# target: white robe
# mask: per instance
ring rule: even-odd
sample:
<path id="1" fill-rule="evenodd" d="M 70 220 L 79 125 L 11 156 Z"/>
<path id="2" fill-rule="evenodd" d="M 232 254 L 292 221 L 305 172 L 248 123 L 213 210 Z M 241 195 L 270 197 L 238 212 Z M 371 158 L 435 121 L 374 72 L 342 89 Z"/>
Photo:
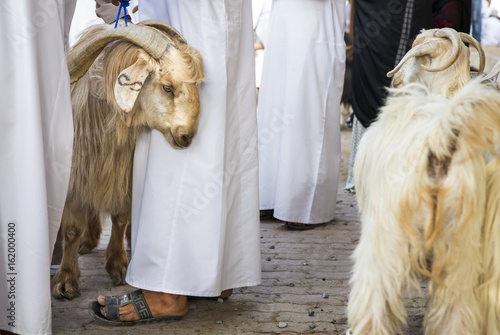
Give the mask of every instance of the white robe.
<path id="1" fill-rule="evenodd" d="M 260 241 L 258 206 L 258 185 L 257 140 L 251 4 L 250 0 L 203 0 L 153 1 L 141 0 L 139 4 L 140 19 L 158 19 L 170 24 L 180 31 L 190 44 L 200 51 L 204 59 L 206 80 L 201 87 L 201 113 L 198 132 L 189 148 L 182 150 L 172 149 L 162 134 L 155 130 L 149 131 L 139 139 L 136 148 L 134 167 L 132 226 L 132 256 L 126 279 L 130 285 L 145 289 L 176 294 L 199 296 L 217 296 L 225 289 L 261 284 Z"/>
<path id="2" fill-rule="evenodd" d="M 70 174 L 73 131 L 69 79 L 64 48 L 67 38 L 75 1 L 33 1 L 1 0 L 0 5 L 0 73 L 2 78 L 0 92 L 1 107 L 0 112 L 0 279 L 0 328 L 20 334 L 51 334 L 51 317 L 50 267 L 53 248 L 60 223 Z"/>
<path id="3" fill-rule="evenodd" d="M 335 212 L 340 161 L 340 100 L 343 84 L 345 64 L 344 22 L 345 0 L 274 0 L 269 25 L 269 33 L 265 53 L 262 82 L 259 95 L 258 119 L 259 129 L 259 163 L 260 209 L 274 209 L 274 217 L 286 221 L 304 223 L 321 223 L 333 220 Z"/>
<path id="4" fill-rule="evenodd" d="M 271 10 L 272 0 L 252 0 L 252 10 L 253 22 L 254 36 L 257 41 L 261 42 L 265 49 L 265 47 L 267 38 L 269 18 Z M 263 49 L 258 49 L 260 50 L 255 50 L 255 67 L 256 87 L 260 87 L 261 82 L 264 51 Z"/>

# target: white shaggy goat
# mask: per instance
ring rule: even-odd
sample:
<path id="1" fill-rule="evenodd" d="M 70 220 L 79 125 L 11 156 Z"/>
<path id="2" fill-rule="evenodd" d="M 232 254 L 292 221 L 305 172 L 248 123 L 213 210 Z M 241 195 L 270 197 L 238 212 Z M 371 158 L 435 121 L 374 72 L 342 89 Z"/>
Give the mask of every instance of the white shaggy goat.
<path id="1" fill-rule="evenodd" d="M 480 74 L 484 66 L 484 54 L 478 42 L 469 36 L 450 29 L 421 31 L 408 53 L 388 76 L 394 75 L 392 97 L 388 99 L 379 119 L 367 132 L 358 151 L 356 167 L 356 179 L 363 227 L 361 241 L 354 254 L 355 266 L 351 281 L 352 289 L 348 311 L 350 324 L 354 334 L 398 334 L 407 317 L 401 301 L 401 291 L 405 286 L 419 288 L 418 280 L 422 275 L 430 278 L 430 297 L 425 320 L 427 334 L 481 334 L 488 329 L 484 316 L 488 308 L 484 298 L 482 267 L 483 222 L 487 180 L 485 152 L 492 147 L 499 127 L 500 97 L 495 91 L 477 81 L 470 83 L 469 51 L 462 42 L 466 42 L 478 49 Z M 487 330 L 485 334 L 497 334 Z"/>
<path id="2" fill-rule="evenodd" d="M 419 82 L 428 86 L 430 90 L 446 95 L 451 95 L 457 88 L 461 87 L 470 80 L 469 69 L 469 53 L 461 42 L 456 48 L 457 36 L 477 49 L 479 62 L 479 76 L 485 65 L 485 55 L 479 43 L 469 35 L 458 33 L 451 29 L 432 29 L 421 33 L 414 43 L 414 47 L 388 76 L 394 75 L 394 86 L 401 87 L 412 82 Z M 500 192 L 500 152 L 486 152 L 488 186 L 486 196 L 487 204 L 482 243 L 483 263 L 483 273 L 480 285 L 482 313 L 485 317 L 485 334 L 500 335 L 500 258 L 500 246 L 498 242 L 500 234 L 500 200 L 499 196 Z M 493 80 L 500 71 L 500 61 L 482 79 L 486 82 Z M 437 63 L 436 69 L 442 71 L 438 72 L 429 71 L 429 66 L 433 63 Z M 455 49 L 459 50 L 458 55 L 454 56 Z M 499 88 L 498 81 L 492 84 Z M 499 146 L 497 137 L 497 151 Z M 441 65 L 447 63 L 448 67 Z"/>
<path id="3" fill-rule="evenodd" d="M 353 255 L 355 263 L 351 280 L 352 289 L 347 310 L 352 333 L 356 335 L 401 334 L 401 325 L 407 321 L 401 293 L 404 288 L 419 288 L 419 278 L 429 277 L 429 299 L 425 317 L 425 334 L 445 334 L 483 334 L 484 318 L 479 289 L 482 272 L 481 248 L 487 185 L 485 151 L 493 149 L 497 133 L 500 129 L 500 95 L 498 91 L 482 83 L 477 79 L 466 84 L 449 98 L 431 91 L 423 84 L 409 84 L 391 91 L 391 95 L 382 109 L 378 120 L 369 127 L 361 141 L 356 159 L 355 174 L 362 226 L 360 241 Z"/>
<path id="4" fill-rule="evenodd" d="M 100 214 L 105 213 L 110 214 L 112 222 L 112 232 L 106 252 L 106 269 L 116 285 L 124 282 L 128 261 L 123 242 L 125 228 L 131 218 L 131 201 L 132 167 L 136 138 L 147 126 L 159 130 L 174 148 L 181 149 L 189 146 L 197 130 L 200 107 L 199 87 L 203 77 L 203 63 L 199 52 L 189 46 L 179 33 L 169 26 L 158 21 L 146 21 L 140 24 L 114 29 L 107 25 L 96 25 L 87 30 L 68 55 L 68 66 L 72 82 L 71 93 L 74 122 L 74 138 L 72 166 L 68 193 L 62 219 L 63 257 L 59 270 L 53 279 L 51 287 L 53 296 L 71 299 L 79 295 L 79 278 L 78 251 L 81 245 L 85 253 L 96 246 L 101 231 Z M 86 235 L 83 245 L 80 238 L 85 231 Z"/>

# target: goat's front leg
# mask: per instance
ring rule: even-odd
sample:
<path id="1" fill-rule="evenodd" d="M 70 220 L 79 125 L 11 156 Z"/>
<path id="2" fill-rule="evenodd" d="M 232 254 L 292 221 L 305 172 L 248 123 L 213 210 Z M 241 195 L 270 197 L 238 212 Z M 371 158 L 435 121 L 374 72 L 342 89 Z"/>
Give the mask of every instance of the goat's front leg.
<path id="1" fill-rule="evenodd" d="M 111 215 L 112 225 L 110 240 L 106 250 L 105 259 L 106 257 L 106 263 L 105 267 L 112 280 L 114 285 L 126 284 L 125 279 L 128 266 L 128 257 L 127 257 L 124 245 L 124 240 L 126 228 L 130 223 L 130 215 Z"/>
<path id="2" fill-rule="evenodd" d="M 74 213 L 67 203 L 64 209 L 62 219 L 63 257 L 58 270 L 51 282 L 51 290 L 54 297 L 72 299 L 80 295 L 79 286 L 79 282 L 80 272 L 78 258 L 78 251 L 81 237 L 84 225 L 84 213 Z"/>
<path id="3" fill-rule="evenodd" d="M 389 214 L 385 213 L 386 221 L 374 220 L 373 216 L 365 215 L 367 219 L 362 221 L 362 231 L 360 241 L 354 252 L 353 257 L 355 263 L 350 283 L 352 288 L 349 296 L 348 313 L 349 324 L 351 328 L 350 333 L 357 335 L 393 335 L 401 333 L 401 324 L 406 322 L 406 314 L 401 295 L 402 287 L 408 273 L 409 256 L 408 252 L 409 246 L 395 220 L 388 220 Z"/>

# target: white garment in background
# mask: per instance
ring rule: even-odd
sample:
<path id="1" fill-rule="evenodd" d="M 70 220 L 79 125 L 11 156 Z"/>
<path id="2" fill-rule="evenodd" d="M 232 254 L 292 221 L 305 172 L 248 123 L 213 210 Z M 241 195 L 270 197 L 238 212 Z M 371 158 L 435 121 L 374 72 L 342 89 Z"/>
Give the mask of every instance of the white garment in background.
<path id="1" fill-rule="evenodd" d="M 272 4 L 272 0 L 252 0 L 252 9 L 253 27 L 254 31 L 257 36 L 258 40 L 265 46 L 267 40 L 268 32 L 268 27 L 269 19 L 271 11 Z"/>
<path id="2" fill-rule="evenodd" d="M 0 86 L 0 180 L 0 328 L 19 334 L 51 334 L 51 317 L 50 268 L 52 253 L 62 214 L 70 173 L 73 132 L 69 79 L 64 48 L 74 8 L 75 1 L 60 1 L 56 0 L 34 1 L 1 0 L 0 5 L 0 71 L 2 79 Z"/>
<path id="3" fill-rule="evenodd" d="M 351 15 L 351 4 L 349 0 L 346 0 L 345 13 L 345 19 L 344 17 L 345 23 L 344 33 L 348 34 L 350 33 Z"/>
<path id="4" fill-rule="evenodd" d="M 343 85 L 345 65 L 344 21 L 345 9 L 345 0 L 304 1 L 300 0 L 274 0 L 269 27 L 269 33 L 264 61 L 263 76 L 259 96 L 258 120 L 259 128 L 259 158 L 260 210 L 274 209 L 274 217 L 286 221 L 304 223 L 320 223 L 332 220 L 335 213 L 340 160 L 340 101 Z"/>
<path id="5" fill-rule="evenodd" d="M 261 284 L 260 238 L 258 206 L 258 176 L 253 41 L 250 0 L 180 0 L 176 1 L 140 0 L 139 5 L 140 20 L 157 19 L 167 22 L 180 31 L 190 44 L 200 51 L 204 59 L 206 80 L 201 87 L 201 113 L 198 132 L 189 148 L 182 150 L 174 150 L 159 131 L 151 130 L 140 138 L 135 148 L 132 223 L 132 256 L 126 279 L 130 285 L 145 289 L 183 295 L 204 296 L 217 296 L 225 289 Z"/>
<path id="6" fill-rule="evenodd" d="M 484 17 L 482 18 L 481 41 L 481 46 L 500 46 L 500 19 L 496 17 Z"/>
<path id="7" fill-rule="evenodd" d="M 253 27 L 255 36 L 257 41 L 260 41 L 265 48 L 268 32 L 268 25 L 272 4 L 272 0 L 252 0 L 252 7 Z M 255 69 L 256 87 L 260 87 L 261 83 L 262 71 L 264 55 L 264 49 L 255 50 Z"/>
<path id="8" fill-rule="evenodd" d="M 102 19 L 96 15 L 96 2 L 89 0 L 78 1 L 76 7 L 69 34 L 69 38 L 70 46 L 73 46 L 78 40 L 80 33 L 85 29 L 92 25 L 104 23 L 103 19 Z M 138 0 L 131 0 L 127 9 L 127 14 L 132 17 L 133 22 L 138 22 L 138 12 L 132 13 L 133 8 L 138 4 Z M 119 7 L 111 4 L 111 0 L 106 0 L 99 3 L 109 3 L 109 8 L 116 12 L 113 17 L 114 18 L 118 13 Z M 120 12 L 120 16 L 123 18 L 124 14 L 123 8 Z"/>
<path id="9" fill-rule="evenodd" d="M 491 6 L 486 0 L 482 0 L 482 9 L 481 46 L 500 46 L 500 14 L 498 6 L 500 1 L 494 2 L 492 1 Z"/>
<path id="10" fill-rule="evenodd" d="M 500 0 L 491 0 L 491 2 L 490 7 L 497 10 L 499 13 L 500 11 Z"/>
<path id="11" fill-rule="evenodd" d="M 80 33 L 91 25 L 96 24 L 104 23 L 104 21 L 98 17 L 97 17 L 95 13 L 96 5 L 94 1 L 78 1 L 76 7 L 69 34 L 69 43 L 72 47 L 78 40 Z"/>

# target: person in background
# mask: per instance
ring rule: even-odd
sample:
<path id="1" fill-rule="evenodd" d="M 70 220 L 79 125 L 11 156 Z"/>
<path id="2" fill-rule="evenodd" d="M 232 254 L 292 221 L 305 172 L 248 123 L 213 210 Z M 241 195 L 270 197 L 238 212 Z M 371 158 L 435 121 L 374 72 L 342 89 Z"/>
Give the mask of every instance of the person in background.
<path id="1" fill-rule="evenodd" d="M 490 0 L 482 0 L 482 14 L 481 43 L 482 46 L 500 46 L 500 0 L 494 3 Z"/>
<path id="2" fill-rule="evenodd" d="M 346 51 L 344 32 L 345 0 L 306 1 L 296 0 L 274 0 L 271 15 L 263 68 L 262 82 L 259 94 L 258 119 L 259 141 L 259 190 L 261 211 L 273 210 L 274 217 L 285 222 L 287 228 L 293 230 L 309 229 L 332 220 L 335 214 L 340 162 L 340 98 L 342 91 Z"/>
<path id="3" fill-rule="evenodd" d="M 354 52 L 352 74 L 352 104 L 354 116 L 347 182 L 343 190 L 355 193 L 355 185 L 353 169 L 359 142 L 366 129 L 377 117 L 379 110 L 388 94 L 386 88 L 391 85 L 391 80 L 386 74 L 395 67 L 410 48 L 413 40 L 421 29 L 428 29 L 432 27 L 432 0 L 392 0 L 388 1 L 352 0 L 354 13 L 353 22 L 353 48 Z"/>
<path id="4" fill-rule="evenodd" d="M 451 28 L 469 34 L 471 24 L 472 6 L 471 0 L 433 0 L 432 7 L 432 28 Z"/>
<path id="5" fill-rule="evenodd" d="M 184 36 L 190 45 L 198 49 L 204 59 L 206 80 L 200 85 L 201 109 L 198 131 L 190 147 L 184 150 L 174 150 L 159 131 L 149 130 L 139 139 L 135 150 L 132 219 L 132 254 L 126 278 L 128 284 L 141 289 L 120 297 L 98 297 L 99 311 L 90 310 L 96 318 L 109 324 L 121 324 L 132 320 L 175 321 L 188 312 L 187 296 L 228 298 L 234 288 L 257 285 L 261 283 L 260 229 L 258 209 L 257 130 L 255 107 L 254 52 L 250 1 L 238 0 L 144 0 L 139 3 L 139 20 L 157 19 L 170 24 Z"/>
<path id="6" fill-rule="evenodd" d="M 0 111 L 0 275 L 2 281 L 0 288 L 0 307 L 3 312 L 0 321 L 1 334 L 52 334 L 52 322 L 50 279 L 50 266 L 53 248 L 60 223 L 68 185 L 71 165 L 73 134 L 69 76 L 66 62 L 65 47 L 68 41 L 68 34 L 76 0 L 54 1 L 31 1 L 1 0 L 0 5 L 0 43 L 2 50 L 0 57 L 0 71 L 3 79 L 0 85 L 0 100 L 2 104 Z"/>

